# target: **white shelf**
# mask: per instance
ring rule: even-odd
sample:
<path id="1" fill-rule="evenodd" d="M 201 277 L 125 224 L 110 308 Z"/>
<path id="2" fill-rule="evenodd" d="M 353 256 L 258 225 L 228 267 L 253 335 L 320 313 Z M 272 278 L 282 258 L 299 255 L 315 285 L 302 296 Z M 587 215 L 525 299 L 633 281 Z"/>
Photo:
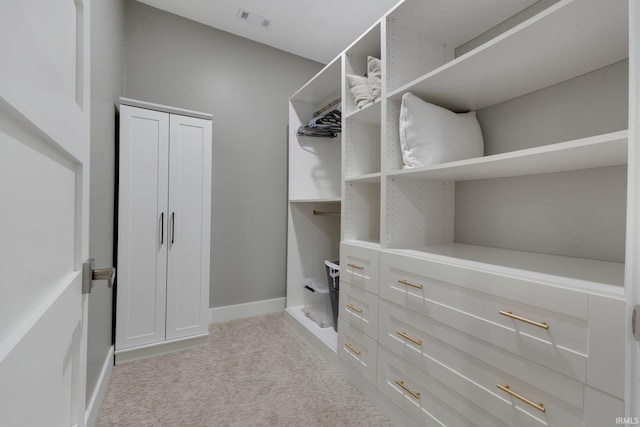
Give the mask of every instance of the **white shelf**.
<path id="1" fill-rule="evenodd" d="M 379 58 L 381 49 L 380 48 L 380 21 L 377 21 L 357 39 L 353 42 L 344 50 L 347 55 L 364 56 L 376 56 Z"/>
<path id="2" fill-rule="evenodd" d="M 319 105 L 333 100 L 329 98 L 339 98 L 341 91 L 341 57 L 338 56 L 307 83 L 294 94 L 290 98 L 291 102 L 302 102 L 310 104 Z"/>
<path id="3" fill-rule="evenodd" d="M 537 2 L 539 0 L 522 0 L 514 1 L 494 0 L 470 1 L 462 2 L 458 0 L 405 0 L 397 5 L 388 15 L 390 20 L 398 21 L 404 29 L 420 34 L 426 38 L 448 43 L 455 47 L 465 43 Z"/>
<path id="4" fill-rule="evenodd" d="M 520 176 L 595 168 L 627 164 L 628 132 L 625 130 L 576 140 L 478 158 L 440 164 L 426 167 L 389 172 L 388 176 L 403 176 L 428 179 L 453 180 L 458 181 Z"/>
<path id="5" fill-rule="evenodd" d="M 311 198 L 307 199 L 303 198 L 290 199 L 289 202 L 292 203 L 337 203 L 341 202 L 341 198 L 337 197 L 339 198 Z"/>
<path id="6" fill-rule="evenodd" d="M 563 0 L 480 46 L 394 91 L 388 97 L 393 100 L 400 100 L 404 93 L 411 92 L 425 100 L 455 111 L 476 110 L 541 89 L 622 60 L 628 57 L 628 2 L 593 0 Z"/>
<path id="7" fill-rule="evenodd" d="M 351 112 L 347 114 L 343 117 L 344 120 L 351 119 L 358 122 L 380 126 L 381 120 L 381 99 L 377 99 L 358 110 Z"/>
<path id="8" fill-rule="evenodd" d="M 345 180 L 346 182 L 361 183 L 380 183 L 381 179 L 381 173 L 377 172 L 379 173 L 373 173 L 369 174 L 350 177 L 346 177 Z"/>
<path id="9" fill-rule="evenodd" d="M 368 240 L 350 239 L 346 239 L 341 242 L 343 243 L 355 245 L 372 249 L 379 250 L 380 248 L 380 241 L 376 239 L 377 240 Z"/>
<path id="10" fill-rule="evenodd" d="M 446 262 L 472 268 L 490 271 L 496 273 L 516 276 L 537 281 L 541 281 L 574 289 L 588 290 L 605 294 L 613 294 L 620 295 L 624 294 L 624 264 L 611 262 L 510 250 L 497 248 L 456 243 L 425 246 L 414 249 L 385 249 L 390 252 L 398 253 L 414 257 Z"/>

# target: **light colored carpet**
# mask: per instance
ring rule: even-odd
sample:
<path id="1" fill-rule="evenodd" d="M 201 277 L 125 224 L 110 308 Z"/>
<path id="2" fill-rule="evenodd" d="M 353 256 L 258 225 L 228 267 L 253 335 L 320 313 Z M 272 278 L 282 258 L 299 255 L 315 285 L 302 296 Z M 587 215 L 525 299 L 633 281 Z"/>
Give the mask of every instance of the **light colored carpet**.
<path id="1" fill-rule="evenodd" d="M 98 426 L 343 426 L 392 426 L 391 422 L 354 387 L 345 380 L 334 367 L 325 360 L 286 323 L 281 313 L 210 325 L 210 337 L 206 346 L 115 366 L 97 423 Z"/>

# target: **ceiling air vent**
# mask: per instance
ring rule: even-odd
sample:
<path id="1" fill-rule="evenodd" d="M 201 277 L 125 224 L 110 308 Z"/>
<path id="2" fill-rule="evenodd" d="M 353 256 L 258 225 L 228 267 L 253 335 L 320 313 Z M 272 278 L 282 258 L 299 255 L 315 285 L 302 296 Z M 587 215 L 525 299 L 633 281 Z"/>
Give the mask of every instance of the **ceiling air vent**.
<path id="1" fill-rule="evenodd" d="M 272 22 L 271 20 L 255 13 L 240 8 L 236 16 L 238 20 L 239 19 L 246 22 L 266 29 L 270 27 Z"/>

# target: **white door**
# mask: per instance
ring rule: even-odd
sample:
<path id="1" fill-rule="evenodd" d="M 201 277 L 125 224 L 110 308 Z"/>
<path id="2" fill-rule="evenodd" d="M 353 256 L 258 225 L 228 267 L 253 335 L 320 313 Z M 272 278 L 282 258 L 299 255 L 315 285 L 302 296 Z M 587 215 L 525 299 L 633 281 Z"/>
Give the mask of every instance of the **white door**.
<path id="1" fill-rule="evenodd" d="M 636 306 L 640 306 L 640 263 L 638 256 L 640 249 L 640 142 L 639 136 L 640 114 L 640 6 L 636 0 L 630 0 L 630 11 L 629 23 L 630 35 L 629 66 L 629 166 L 629 189 L 628 194 L 629 206 L 628 210 L 630 214 L 627 226 L 630 231 L 627 237 L 626 270 L 627 292 L 627 309 L 628 319 L 631 320 L 633 311 Z M 626 365 L 626 371 L 625 416 L 629 418 L 623 422 L 629 421 L 628 425 L 640 423 L 640 409 L 640 343 L 633 337 L 631 326 L 627 332 Z"/>
<path id="2" fill-rule="evenodd" d="M 122 105 L 120 111 L 119 199 L 118 212 L 118 273 L 116 350 L 165 341 L 165 320 L 168 229 L 168 194 L 169 114 L 130 106 Z"/>
<path id="3" fill-rule="evenodd" d="M 209 309 L 210 221 L 211 191 L 211 151 L 212 129 L 210 120 L 171 114 L 170 122 L 169 187 L 169 224 L 168 261 L 166 338 L 173 339 L 208 333 Z"/>
<path id="4" fill-rule="evenodd" d="M 89 149 L 89 0 L 3 0 L 0 15 L 0 164 L 0 426 L 85 426 L 86 326 L 86 296 L 81 293 L 81 263 L 88 257 Z"/>

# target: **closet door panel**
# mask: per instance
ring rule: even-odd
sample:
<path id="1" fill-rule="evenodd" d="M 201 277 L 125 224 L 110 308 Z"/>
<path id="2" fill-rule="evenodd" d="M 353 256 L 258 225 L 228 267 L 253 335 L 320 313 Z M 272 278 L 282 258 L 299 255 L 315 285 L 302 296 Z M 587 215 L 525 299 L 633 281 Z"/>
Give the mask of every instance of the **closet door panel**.
<path id="1" fill-rule="evenodd" d="M 166 238 L 167 234 L 169 114 L 127 106 L 122 106 L 120 111 L 119 206 L 118 273 L 116 349 L 120 349 L 163 341 L 165 337 L 165 320 L 167 249 Z"/>
<path id="2" fill-rule="evenodd" d="M 167 340 L 206 333 L 208 328 L 210 227 L 211 159 L 211 121 L 176 115 L 171 115 L 171 138 L 169 156 L 170 160 L 169 203 L 168 219 L 169 223 L 168 250 L 167 312 Z"/>

